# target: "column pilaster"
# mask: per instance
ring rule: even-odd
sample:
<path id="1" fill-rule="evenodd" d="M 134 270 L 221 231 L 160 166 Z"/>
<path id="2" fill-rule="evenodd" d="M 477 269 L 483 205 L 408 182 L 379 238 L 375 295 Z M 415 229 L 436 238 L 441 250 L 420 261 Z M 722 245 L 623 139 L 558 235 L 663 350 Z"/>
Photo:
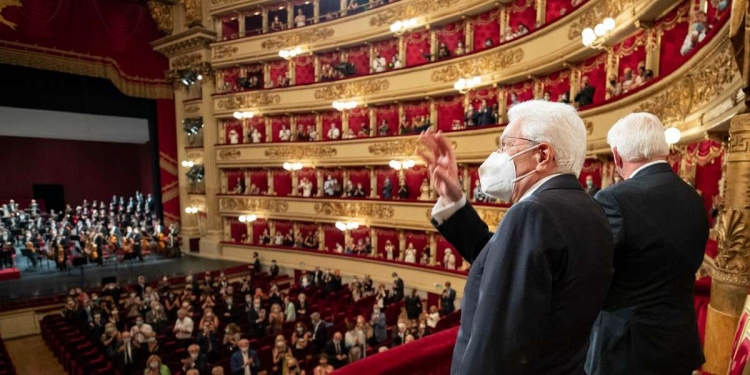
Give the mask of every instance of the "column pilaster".
<path id="1" fill-rule="evenodd" d="M 183 101 L 187 99 L 187 91 L 180 88 L 174 91 L 174 97 L 176 111 L 175 115 L 176 119 L 175 128 L 178 135 L 176 138 L 177 146 L 177 165 L 178 171 L 177 175 L 178 179 L 180 200 L 180 217 L 182 232 L 185 237 L 194 237 L 198 235 L 198 228 L 197 215 L 189 214 L 185 212 L 185 208 L 189 206 L 189 200 L 188 196 L 190 183 L 186 175 L 187 169 L 180 165 L 181 161 L 188 159 L 185 149 L 187 143 L 186 139 L 183 135 L 182 122 L 185 118 Z"/>
<path id="2" fill-rule="evenodd" d="M 217 196 L 220 192 L 221 184 L 219 178 L 219 170 L 216 163 L 216 158 L 217 130 L 216 121 L 214 115 L 212 94 L 214 93 L 215 85 L 210 79 L 205 79 L 201 81 L 201 86 L 204 127 L 204 139 L 204 151 L 203 155 L 204 167 L 205 203 L 206 223 L 207 237 L 201 238 L 200 244 L 201 252 L 218 255 L 220 251 L 219 246 L 223 231 L 221 218 L 219 214 L 218 201 Z"/>

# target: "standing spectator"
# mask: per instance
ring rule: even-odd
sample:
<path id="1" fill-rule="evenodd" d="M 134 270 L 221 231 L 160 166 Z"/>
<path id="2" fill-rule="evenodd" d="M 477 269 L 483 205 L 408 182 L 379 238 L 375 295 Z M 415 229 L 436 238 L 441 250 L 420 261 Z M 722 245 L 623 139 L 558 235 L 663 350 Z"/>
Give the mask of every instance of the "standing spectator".
<path id="1" fill-rule="evenodd" d="M 175 323 L 173 330 L 175 337 L 178 341 L 180 343 L 180 347 L 186 348 L 192 341 L 192 335 L 194 327 L 194 321 L 189 317 L 187 317 L 187 311 L 183 309 L 179 309 L 177 313 L 178 317 Z"/>
<path id="2" fill-rule="evenodd" d="M 130 375 L 136 373 L 136 364 L 142 363 L 138 352 L 131 341 L 131 336 L 129 332 L 125 331 L 122 335 L 122 339 L 117 350 L 116 358 L 115 362 L 119 370 L 121 375 Z"/>
<path id="3" fill-rule="evenodd" d="M 100 340 L 103 348 L 104 348 L 104 353 L 107 358 L 110 359 L 115 355 L 119 345 L 120 334 L 113 323 L 107 323 L 105 326 L 105 332 L 102 336 Z M 129 331 L 128 334 L 129 337 Z"/>
<path id="4" fill-rule="evenodd" d="M 276 369 L 275 373 L 279 375 L 283 375 L 283 369 L 286 365 L 285 360 L 288 356 L 292 356 L 292 352 L 287 344 L 285 339 L 283 335 L 278 335 L 275 340 L 275 344 L 274 348 L 272 352 L 273 362 Z"/>
<path id="5" fill-rule="evenodd" d="M 332 366 L 336 369 L 340 368 L 347 364 L 348 352 L 347 348 L 342 341 L 342 335 L 339 331 L 333 334 L 333 339 L 327 343 L 325 347 L 325 351 L 326 355 L 330 358 L 330 362 Z"/>
<path id="6" fill-rule="evenodd" d="M 254 252 L 253 254 L 253 258 L 252 273 L 257 274 L 261 272 L 261 263 L 259 259 L 259 256 L 257 252 Z"/>
<path id="7" fill-rule="evenodd" d="M 327 335 L 327 324 L 320 317 L 320 313 L 314 312 L 316 313 L 311 314 L 311 320 L 313 329 L 312 336 L 313 349 L 316 354 L 322 352 L 328 340 Z"/>
<path id="8" fill-rule="evenodd" d="M 404 282 L 395 272 L 391 274 L 394 281 L 392 289 L 394 294 L 393 297 L 395 302 L 397 303 L 404 299 Z"/>
<path id="9" fill-rule="evenodd" d="M 321 354 L 319 357 L 319 365 L 314 369 L 313 374 L 314 375 L 328 375 L 332 374 L 335 370 L 328 362 L 328 358 L 326 354 Z"/>
<path id="10" fill-rule="evenodd" d="M 350 356 L 350 362 L 361 359 L 363 358 L 365 351 L 366 340 L 365 335 L 363 331 L 358 329 L 355 323 L 349 322 L 347 325 L 347 331 L 344 337 L 344 341 L 347 348 L 350 354 L 354 353 L 356 354 L 353 359 L 351 355 Z"/>
<path id="11" fill-rule="evenodd" d="M 445 316 L 455 311 L 455 304 L 456 292 L 451 287 L 451 283 L 448 281 L 445 282 L 445 288 L 442 293 L 441 298 L 441 312 L 443 316 Z"/>
<path id="12" fill-rule="evenodd" d="M 136 323 L 131 329 L 130 333 L 132 338 L 140 344 L 145 343 L 147 336 L 153 333 L 153 327 L 148 324 L 145 324 L 143 317 L 139 316 L 136 319 Z"/>
<path id="13" fill-rule="evenodd" d="M 302 322 L 297 322 L 296 325 L 295 330 L 292 335 L 290 344 L 292 347 L 293 355 L 297 358 L 304 358 L 306 349 L 310 343 L 311 337 L 311 333 L 306 331 L 306 328 Z"/>
<path id="14" fill-rule="evenodd" d="M 385 341 L 387 337 L 386 318 L 384 313 L 381 310 L 381 306 L 375 305 L 371 318 L 370 323 L 373 329 L 374 334 L 373 335 L 374 343 L 373 341 L 372 346 L 376 346 L 381 342 Z"/>
<path id="15" fill-rule="evenodd" d="M 413 289 L 411 295 L 405 299 L 405 307 L 407 314 L 408 320 L 416 321 L 422 312 L 422 304 L 421 299 L 417 293 L 417 289 Z"/>
<path id="16" fill-rule="evenodd" d="M 162 305 L 157 301 L 152 301 L 150 311 L 146 314 L 145 319 L 146 323 L 150 325 L 156 333 L 162 334 L 166 327 L 167 317 L 166 312 Z"/>
<path id="17" fill-rule="evenodd" d="M 275 278 L 277 276 L 278 276 L 280 269 L 276 262 L 276 260 L 272 260 L 271 263 L 269 270 L 270 275 Z M 282 242 L 283 244 L 283 239 Z"/>
<path id="18" fill-rule="evenodd" d="M 297 317 L 296 316 L 296 309 L 295 305 L 291 301 L 289 296 L 285 294 L 283 299 L 285 320 L 287 322 L 292 322 L 296 321 Z"/>
<path id="19" fill-rule="evenodd" d="M 147 359 L 147 367 L 145 371 L 144 370 L 144 375 L 172 375 L 167 365 L 164 365 L 160 357 L 156 355 L 153 355 Z"/>
<path id="20" fill-rule="evenodd" d="M 188 373 L 188 371 L 192 370 L 196 370 L 199 374 L 203 374 L 207 369 L 207 360 L 206 355 L 201 353 L 199 345 L 193 344 L 188 347 L 188 356 L 181 361 L 182 363 L 181 371 L 184 373 Z"/>
<path id="21" fill-rule="evenodd" d="M 595 88 L 590 85 L 589 77 L 585 76 L 582 79 L 582 84 L 580 90 L 575 97 L 575 101 L 579 108 L 593 103 Z"/>
<path id="22" fill-rule="evenodd" d="M 238 345 L 241 339 L 240 330 L 239 326 L 234 323 L 229 323 L 225 329 L 225 334 L 223 340 L 223 345 L 227 352 L 234 353 L 238 349 Z"/>
<path id="23" fill-rule="evenodd" d="M 255 298 L 252 305 L 247 308 L 247 313 L 249 325 L 249 336 L 260 339 L 264 333 L 265 310 L 261 309 L 261 301 L 259 298 Z"/>
<path id="24" fill-rule="evenodd" d="M 284 322 L 284 315 L 279 304 L 274 303 L 271 308 L 271 311 L 268 317 L 269 335 L 274 336 L 281 334 L 283 322 Z"/>
<path id="25" fill-rule="evenodd" d="M 440 315 L 436 306 L 434 306 L 434 305 L 430 307 L 430 312 L 427 316 L 427 324 L 428 326 L 431 330 L 435 328 L 437 324 L 440 319 Z"/>
<path id="26" fill-rule="evenodd" d="M 245 339 L 240 340 L 238 345 L 240 350 L 236 351 L 231 357 L 230 361 L 231 375 L 256 375 L 259 373 L 261 365 L 258 359 L 256 351 L 249 348 L 249 341 Z"/>
<path id="27" fill-rule="evenodd" d="M 215 362 L 219 355 L 219 346 L 214 324 L 210 322 L 206 322 L 201 326 L 202 330 L 197 334 L 196 341 L 200 349 L 201 354 L 206 356 L 207 359 L 211 362 Z"/>

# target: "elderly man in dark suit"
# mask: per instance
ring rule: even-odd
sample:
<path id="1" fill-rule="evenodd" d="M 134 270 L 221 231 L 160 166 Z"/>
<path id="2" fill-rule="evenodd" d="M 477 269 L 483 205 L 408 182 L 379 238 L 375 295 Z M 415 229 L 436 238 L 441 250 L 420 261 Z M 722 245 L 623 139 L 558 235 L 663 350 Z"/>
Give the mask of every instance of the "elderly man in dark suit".
<path id="1" fill-rule="evenodd" d="M 458 169 L 451 145 L 441 134 L 423 133 L 419 140 L 427 147 L 420 152 L 429 167 L 434 185 L 440 197 L 432 211 L 433 223 L 472 265 L 462 300 L 461 326 L 453 354 L 451 375 L 485 374 L 582 374 L 592 325 L 604 301 L 613 272 L 612 266 L 613 248 L 610 228 L 603 210 L 582 188 L 577 179 L 585 158 L 586 132 L 583 122 L 571 106 L 543 101 L 529 101 L 512 106 L 508 113 L 510 123 L 501 135 L 501 149 L 491 155 L 478 170 L 484 194 L 513 203 L 493 235 L 463 194 L 458 179 Z"/>
<path id="2" fill-rule="evenodd" d="M 695 190 L 680 178 L 665 161 L 669 151 L 662 124 L 656 116 L 646 113 L 634 113 L 623 118 L 610 129 L 608 139 L 618 172 L 625 180 L 597 193 L 595 198 L 604 208 L 611 224 L 615 247 L 614 266 L 615 272 L 604 307 L 593 328 L 586 369 L 589 375 L 652 374 L 690 374 L 704 362 L 697 326 L 693 299 L 695 274 L 702 262 L 708 234 L 708 221 L 702 200 Z"/>

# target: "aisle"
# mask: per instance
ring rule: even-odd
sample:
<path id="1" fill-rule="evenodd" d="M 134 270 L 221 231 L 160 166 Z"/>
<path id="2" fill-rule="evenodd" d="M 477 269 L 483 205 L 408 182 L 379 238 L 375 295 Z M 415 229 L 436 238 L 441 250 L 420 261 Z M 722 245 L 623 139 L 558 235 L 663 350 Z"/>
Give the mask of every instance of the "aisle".
<path id="1" fill-rule="evenodd" d="M 36 335 L 18 339 L 5 340 L 6 347 L 18 374 L 28 374 L 65 375 L 67 374 L 42 339 L 41 335 Z"/>

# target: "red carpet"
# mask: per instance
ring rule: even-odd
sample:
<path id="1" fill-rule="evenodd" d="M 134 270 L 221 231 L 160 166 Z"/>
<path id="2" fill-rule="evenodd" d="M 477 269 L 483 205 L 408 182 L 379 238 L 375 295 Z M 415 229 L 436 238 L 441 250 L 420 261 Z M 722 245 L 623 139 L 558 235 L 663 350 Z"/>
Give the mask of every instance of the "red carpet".
<path id="1" fill-rule="evenodd" d="M 7 269 L 0 270 L 0 281 L 11 280 L 19 279 L 21 278 L 19 269 L 17 268 L 5 268 Z"/>

